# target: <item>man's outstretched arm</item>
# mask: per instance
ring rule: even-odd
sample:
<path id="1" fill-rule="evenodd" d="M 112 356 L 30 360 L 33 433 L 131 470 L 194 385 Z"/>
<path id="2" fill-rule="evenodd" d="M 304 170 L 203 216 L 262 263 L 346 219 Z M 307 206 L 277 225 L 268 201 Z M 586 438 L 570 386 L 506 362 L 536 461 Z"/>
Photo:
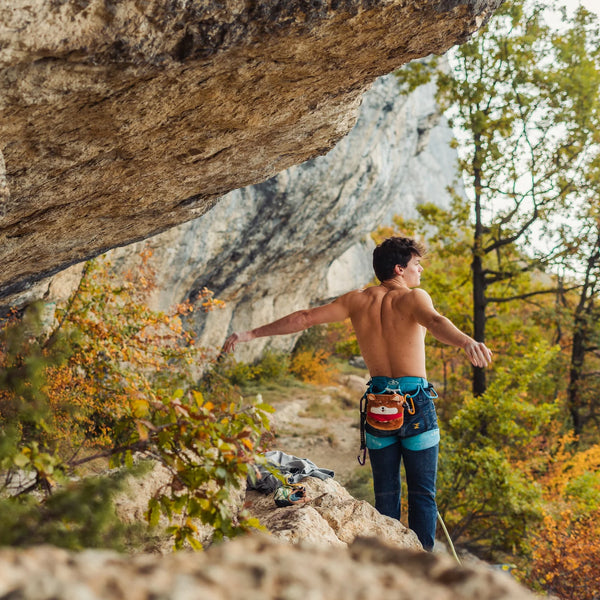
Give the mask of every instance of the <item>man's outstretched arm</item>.
<path id="1" fill-rule="evenodd" d="M 344 295 L 329 304 L 311 309 L 307 309 L 296 311 L 277 320 L 254 329 L 243 332 L 234 333 L 228 337 L 223 346 L 223 352 L 233 351 L 238 342 L 246 342 L 261 337 L 294 333 L 305 330 L 315 325 L 345 320 L 350 315 Z"/>
<path id="2" fill-rule="evenodd" d="M 422 325 L 438 340 L 446 344 L 462 348 L 473 365 L 477 367 L 486 367 L 492 362 L 492 353 L 483 342 L 478 342 L 469 336 L 460 331 L 450 320 L 439 313 L 434 307 L 430 297 L 424 290 L 413 290 L 416 292 L 415 315 L 418 322 Z"/>

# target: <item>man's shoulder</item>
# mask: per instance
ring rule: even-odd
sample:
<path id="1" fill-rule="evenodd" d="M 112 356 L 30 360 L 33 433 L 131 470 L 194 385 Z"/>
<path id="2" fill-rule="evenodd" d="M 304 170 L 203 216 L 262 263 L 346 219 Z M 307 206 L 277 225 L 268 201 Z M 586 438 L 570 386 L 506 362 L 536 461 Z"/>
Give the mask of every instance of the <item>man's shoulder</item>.
<path id="1" fill-rule="evenodd" d="M 358 289 L 352 290 L 338 297 L 335 301 L 342 303 L 351 303 L 364 297 L 369 288 L 362 288 Z"/>
<path id="2" fill-rule="evenodd" d="M 417 308 L 431 305 L 432 301 L 428 292 L 421 288 L 412 288 L 401 296 L 399 300 L 402 304 L 411 310 L 417 309 Z"/>
<path id="3" fill-rule="evenodd" d="M 362 297 L 366 295 L 372 294 L 377 292 L 378 286 L 366 286 L 361 288 L 350 291 L 340 296 L 339 299 L 346 298 Z"/>
<path id="4" fill-rule="evenodd" d="M 418 300 L 425 299 L 429 299 L 431 298 L 428 292 L 425 290 L 419 287 L 420 288 L 412 288 L 410 291 L 412 297 Z"/>
<path id="5" fill-rule="evenodd" d="M 379 294 L 377 287 L 371 286 L 353 290 L 338 297 L 335 301 L 350 307 L 358 306 L 370 300 L 375 295 Z"/>

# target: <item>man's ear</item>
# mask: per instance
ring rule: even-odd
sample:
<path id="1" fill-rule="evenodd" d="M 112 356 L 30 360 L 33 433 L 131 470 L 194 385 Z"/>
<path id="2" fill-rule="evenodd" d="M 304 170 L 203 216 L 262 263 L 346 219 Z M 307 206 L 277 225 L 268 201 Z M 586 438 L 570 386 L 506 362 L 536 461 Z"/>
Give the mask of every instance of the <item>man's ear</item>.
<path id="1" fill-rule="evenodd" d="M 404 268 L 397 264 L 396 266 L 395 264 L 394 271 L 395 275 L 403 275 Z"/>

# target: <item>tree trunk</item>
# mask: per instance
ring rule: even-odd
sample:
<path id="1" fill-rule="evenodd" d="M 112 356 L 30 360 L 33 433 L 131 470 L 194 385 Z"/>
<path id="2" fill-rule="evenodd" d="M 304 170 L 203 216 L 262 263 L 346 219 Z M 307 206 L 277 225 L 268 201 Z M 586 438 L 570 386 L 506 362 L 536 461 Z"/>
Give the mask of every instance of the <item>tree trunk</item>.
<path id="1" fill-rule="evenodd" d="M 481 174 L 477 164 L 478 152 L 476 148 L 474 159 L 475 215 L 475 224 L 472 265 L 473 303 L 473 317 L 474 339 L 479 342 L 485 342 L 486 310 L 486 301 L 485 292 L 486 284 L 482 258 L 483 226 L 481 219 Z M 472 376 L 472 391 L 475 396 L 481 396 L 486 391 L 486 378 L 485 369 L 478 367 L 473 367 Z"/>
<path id="2" fill-rule="evenodd" d="M 486 309 L 485 284 L 481 257 L 475 252 L 472 263 L 473 285 L 473 309 L 474 339 L 479 342 L 485 342 Z M 486 389 L 486 378 L 485 369 L 478 367 L 473 367 L 473 378 L 472 387 L 474 396 L 478 396 L 484 393 Z"/>
<path id="3" fill-rule="evenodd" d="M 581 407 L 580 382 L 585 354 L 585 325 L 581 322 L 581 318 L 576 320 L 574 333 L 569 376 L 569 384 L 567 394 L 567 404 L 573 423 L 573 430 L 576 435 L 580 435 L 583 428 L 583 418 L 581 412 Z"/>
<path id="4" fill-rule="evenodd" d="M 581 382 L 583 375 L 583 368 L 592 328 L 594 324 L 593 313 L 597 282 L 597 271 L 600 260 L 600 228 L 596 237 L 594 248 L 587 260 L 585 276 L 578 304 L 575 310 L 572 349 L 569 374 L 569 384 L 567 392 L 567 404 L 573 423 L 573 430 L 576 435 L 581 435 L 587 417 L 582 414 L 583 404 L 581 394 Z"/>

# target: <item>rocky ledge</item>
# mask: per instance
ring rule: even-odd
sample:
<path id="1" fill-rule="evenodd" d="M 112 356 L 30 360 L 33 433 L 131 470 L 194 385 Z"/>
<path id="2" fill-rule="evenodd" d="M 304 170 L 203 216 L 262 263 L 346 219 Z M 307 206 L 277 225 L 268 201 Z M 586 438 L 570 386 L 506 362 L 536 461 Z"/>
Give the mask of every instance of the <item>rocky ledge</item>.
<path id="1" fill-rule="evenodd" d="M 204 553 L 195 554 L 184 552 L 168 556 L 144 555 L 128 557 L 109 552 L 87 551 L 78 554 L 47 547 L 18 551 L 8 549 L 0 550 L 0 597 L 23 600 L 231 600 L 316 600 L 377 598 L 381 600 L 534 600 L 535 596 L 522 588 L 506 574 L 482 567 L 460 567 L 448 557 L 393 547 L 375 538 L 359 538 L 347 548 L 325 548 L 305 543 L 289 544 L 267 535 L 254 535 L 216 546 Z"/>
<path id="2" fill-rule="evenodd" d="M 536 597 L 517 584 L 509 575 L 479 563 L 460 566 L 446 554 L 430 554 L 423 551 L 414 533 L 395 520 L 378 513 L 369 503 L 355 499 L 334 479 L 307 477 L 302 482 L 306 489 L 308 503 L 277 508 L 273 495 L 251 490 L 239 493 L 231 502 L 259 518 L 266 531 L 211 546 L 211 530 L 204 527 L 206 552 L 183 551 L 173 554 L 166 546 L 154 554 L 121 555 L 113 552 L 89 550 L 77 553 L 51 547 L 35 547 L 27 549 L 0 549 L 0 598 L 19 600 L 202 600 L 315 600 L 380 598 L 386 600 L 532 600 Z M 122 518 L 141 519 L 149 497 L 165 482 L 166 472 L 158 465 L 142 479 L 132 479 L 129 492 L 118 501 L 117 509 Z"/>

